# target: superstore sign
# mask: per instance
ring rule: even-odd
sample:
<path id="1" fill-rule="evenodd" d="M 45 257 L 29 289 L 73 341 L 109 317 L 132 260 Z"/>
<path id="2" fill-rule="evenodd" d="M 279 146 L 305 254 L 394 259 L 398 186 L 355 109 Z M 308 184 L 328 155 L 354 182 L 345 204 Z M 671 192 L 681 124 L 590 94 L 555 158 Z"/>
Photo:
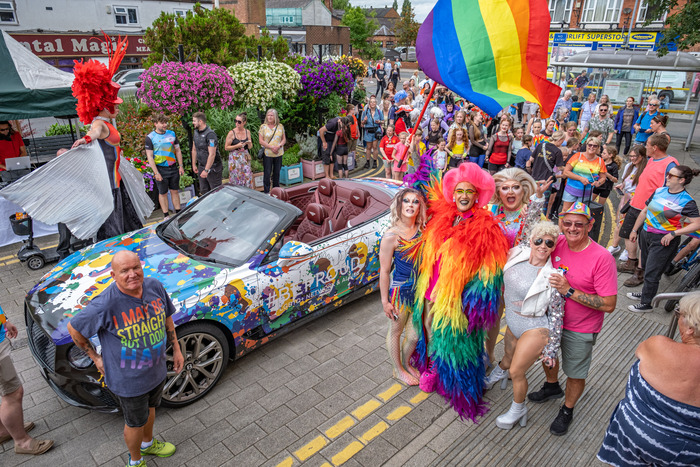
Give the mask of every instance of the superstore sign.
<path id="1" fill-rule="evenodd" d="M 105 56 L 108 52 L 108 47 L 104 42 L 102 36 L 95 36 L 87 34 L 9 34 L 15 39 L 39 57 L 50 57 Z M 142 35 L 129 35 L 126 55 L 144 56 L 149 54 L 150 50 L 145 44 Z M 113 37 L 112 47 L 116 48 L 116 37 Z"/>
<path id="2" fill-rule="evenodd" d="M 550 32 L 549 40 L 550 46 L 569 47 L 577 48 L 584 47 L 592 50 L 596 50 L 600 48 L 616 48 L 624 44 L 627 36 L 629 35 L 629 44 L 631 48 L 656 50 L 657 33 L 633 32 L 631 34 L 619 32 L 570 32 L 562 33 Z"/>

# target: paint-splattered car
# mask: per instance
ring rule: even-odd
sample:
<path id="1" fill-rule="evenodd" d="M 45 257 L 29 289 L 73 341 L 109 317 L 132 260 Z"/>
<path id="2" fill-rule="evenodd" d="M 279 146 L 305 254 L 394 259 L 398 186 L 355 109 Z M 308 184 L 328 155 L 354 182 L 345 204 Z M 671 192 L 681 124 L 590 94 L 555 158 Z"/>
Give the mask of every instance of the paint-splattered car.
<path id="1" fill-rule="evenodd" d="M 389 225 L 389 205 L 398 188 L 397 184 L 383 180 L 324 180 L 284 189 L 274 188 L 270 196 L 240 187 L 225 185 L 201 198 L 168 221 L 101 242 L 70 256 L 42 278 L 26 297 L 25 312 L 30 348 L 46 379 L 57 394 L 71 404 L 106 411 L 117 410 L 116 398 L 102 382 L 101 376 L 85 353 L 73 344 L 67 330 L 67 322 L 111 283 L 110 264 L 113 254 L 122 248 L 134 251 L 141 259 L 145 276 L 155 277 L 163 283 L 177 309 L 174 319 L 186 366 L 178 376 L 172 370 L 171 349 L 168 349 L 168 380 L 164 389 L 164 404 L 171 406 L 186 405 L 204 396 L 219 380 L 229 360 L 239 357 L 277 336 L 377 288 L 379 266 L 378 253 L 380 237 Z M 99 341 L 95 335 L 91 340 L 99 352 Z"/>

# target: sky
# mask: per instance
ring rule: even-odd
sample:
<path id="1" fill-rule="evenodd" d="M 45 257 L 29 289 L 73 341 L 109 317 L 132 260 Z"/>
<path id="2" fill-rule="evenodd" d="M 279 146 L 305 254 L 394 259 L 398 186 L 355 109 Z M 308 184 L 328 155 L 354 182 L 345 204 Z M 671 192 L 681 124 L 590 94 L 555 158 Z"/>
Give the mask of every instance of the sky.
<path id="1" fill-rule="evenodd" d="M 416 22 L 422 23 L 436 3 L 436 0 L 411 0 L 411 3 L 414 9 Z M 351 0 L 351 4 L 354 6 L 369 7 L 371 6 L 376 8 L 391 7 L 393 0 Z M 399 10 L 399 14 L 403 0 L 398 0 Z"/>

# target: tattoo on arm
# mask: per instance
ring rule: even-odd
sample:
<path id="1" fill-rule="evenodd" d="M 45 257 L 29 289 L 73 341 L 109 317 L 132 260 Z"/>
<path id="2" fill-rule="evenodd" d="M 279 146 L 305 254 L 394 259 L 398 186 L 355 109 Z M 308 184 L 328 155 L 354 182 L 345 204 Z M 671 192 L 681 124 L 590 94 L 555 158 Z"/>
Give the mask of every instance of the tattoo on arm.
<path id="1" fill-rule="evenodd" d="M 587 294 L 579 292 L 575 295 L 572 298 L 576 301 L 587 306 L 588 306 L 597 310 L 604 305 L 604 300 L 600 296 L 592 294 Z"/>
<path id="2" fill-rule="evenodd" d="M 166 331 L 167 337 L 167 341 L 170 345 L 171 344 L 176 341 L 176 334 L 174 329 L 169 329 Z"/>

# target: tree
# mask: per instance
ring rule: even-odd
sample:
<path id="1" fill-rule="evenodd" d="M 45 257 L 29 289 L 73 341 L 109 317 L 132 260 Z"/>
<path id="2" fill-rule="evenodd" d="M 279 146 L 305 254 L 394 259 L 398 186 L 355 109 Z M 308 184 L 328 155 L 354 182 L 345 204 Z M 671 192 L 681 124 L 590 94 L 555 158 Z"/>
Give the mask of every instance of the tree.
<path id="1" fill-rule="evenodd" d="M 410 9 L 412 8 L 410 0 L 403 0 L 401 12 L 401 15 L 403 15 L 407 12 L 407 8 Z"/>
<path id="2" fill-rule="evenodd" d="M 197 3 L 191 12 L 184 16 L 178 16 L 164 12 L 160 15 L 146 31 L 144 35 L 144 42 L 150 48 L 151 52 L 144 64 L 145 69 L 158 62 L 176 60 L 178 43 L 183 45 L 186 59 L 193 61 L 197 55 L 203 63 L 212 63 L 224 66 L 229 66 L 242 60 L 245 55 L 245 28 L 230 11 L 222 8 L 216 8 L 209 10 Z"/>
<path id="3" fill-rule="evenodd" d="M 398 0 L 393 0 L 392 8 L 398 12 Z"/>
<path id="4" fill-rule="evenodd" d="M 346 11 L 342 19 L 342 24 L 350 28 L 350 42 L 354 50 L 363 58 L 376 58 L 381 55 L 381 51 L 378 46 L 371 41 L 375 31 L 378 27 L 378 24 L 373 17 L 367 17 L 361 7 L 349 7 Z"/>
<path id="5" fill-rule="evenodd" d="M 346 10 L 351 7 L 350 2 L 349 0 L 333 0 L 333 9 L 342 10 Z"/>
<path id="6" fill-rule="evenodd" d="M 415 21 L 415 17 L 410 0 L 404 0 L 401 16 L 394 26 L 394 33 L 397 39 L 397 43 L 408 47 L 415 44 L 420 24 Z M 406 59 L 408 59 L 408 49 L 406 52 Z"/>
<path id="7" fill-rule="evenodd" d="M 259 44 L 262 48 L 262 56 L 268 59 L 275 59 L 279 60 L 286 56 L 289 51 L 289 47 L 288 43 L 284 37 L 280 36 L 273 40 L 267 28 L 262 29 L 259 39 L 254 36 L 246 36 L 244 42 L 247 49 L 249 58 L 251 58 L 252 53 L 257 58 L 257 47 Z"/>
<path id="8" fill-rule="evenodd" d="M 663 32 L 663 37 L 659 43 L 659 55 L 665 55 L 668 51 L 668 46 L 673 42 L 679 50 L 683 50 L 688 49 L 696 44 L 700 43 L 700 28 L 697 27 L 700 22 L 700 0 L 688 0 L 679 8 L 679 0 L 648 0 L 647 5 L 648 5 L 645 25 L 649 25 L 653 21 L 663 16 L 663 12 L 669 11 L 669 14 L 665 22 L 666 27 Z"/>

